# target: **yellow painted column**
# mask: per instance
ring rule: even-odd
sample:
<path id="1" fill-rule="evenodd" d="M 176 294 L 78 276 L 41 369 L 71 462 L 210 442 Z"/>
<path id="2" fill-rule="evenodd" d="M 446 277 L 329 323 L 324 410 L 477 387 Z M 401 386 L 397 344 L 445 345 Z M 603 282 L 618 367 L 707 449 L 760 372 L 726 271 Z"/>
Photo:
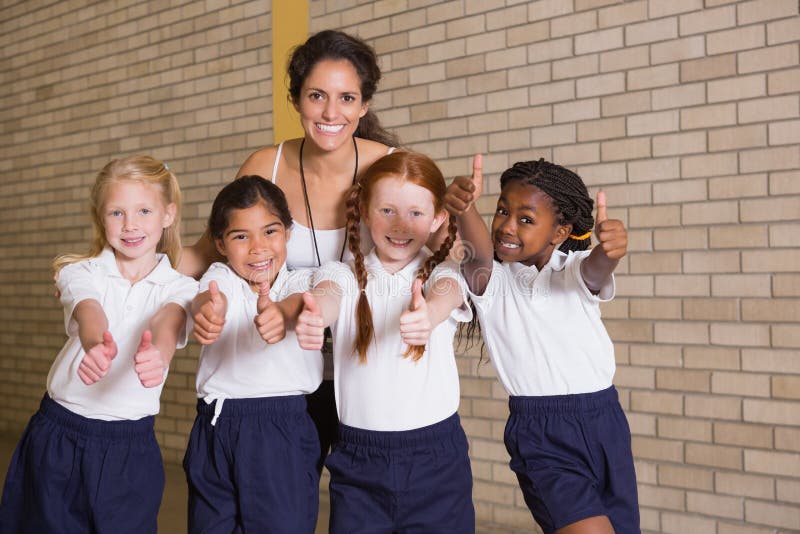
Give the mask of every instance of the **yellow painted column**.
<path id="1" fill-rule="evenodd" d="M 272 41 L 273 91 L 273 118 L 274 140 L 276 144 L 284 140 L 303 136 L 303 131 L 299 123 L 298 115 L 288 98 L 288 77 L 286 73 L 286 64 L 290 50 L 307 39 L 309 30 L 309 11 L 308 0 L 272 0 Z"/>

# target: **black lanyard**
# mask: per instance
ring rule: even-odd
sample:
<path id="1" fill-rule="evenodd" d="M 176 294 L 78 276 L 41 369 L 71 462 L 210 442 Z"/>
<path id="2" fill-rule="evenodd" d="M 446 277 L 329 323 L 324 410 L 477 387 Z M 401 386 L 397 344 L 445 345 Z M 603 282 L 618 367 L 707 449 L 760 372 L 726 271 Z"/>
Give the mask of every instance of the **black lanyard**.
<path id="1" fill-rule="evenodd" d="M 307 217 L 312 236 L 312 240 L 318 265 L 321 266 L 321 258 L 319 253 L 313 220 L 304 172 L 303 163 L 303 150 L 305 139 L 303 137 L 299 150 L 299 167 Z M 355 184 L 357 179 L 358 165 L 359 159 L 357 145 L 355 137 L 352 137 L 355 154 L 355 165 L 352 183 Z M 345 229 L 345 236 L 339 258 L 339 261 L 342 261 L 347 242 L 347 233 Z"/>

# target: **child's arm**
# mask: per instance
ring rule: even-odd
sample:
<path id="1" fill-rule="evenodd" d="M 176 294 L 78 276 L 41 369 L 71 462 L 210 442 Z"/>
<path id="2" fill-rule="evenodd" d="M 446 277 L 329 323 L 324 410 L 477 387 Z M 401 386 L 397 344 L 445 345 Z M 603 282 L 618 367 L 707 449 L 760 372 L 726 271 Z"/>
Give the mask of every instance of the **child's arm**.
<path id="1" fill-rule="evenodd" d="M 458 230 L 462 243 L 461 247 L 464 252 L 464 257 L 461 263 L 461 270 L 471 291 L 478 295 L 482 294 L 489 280 L 493 264 L 493 247 L 491 238 L 484 222 L 477 210 L 475 203 L 482 193 L 482 157 L 479 153 L 473 160 L 473 174 L 471 178 L 458 177 L 448 186 L 444 201 L 446 210 L 457 217 Z"/>
<path id="2" fill-rule="evenodd" d="M 112 336 L 108 329 L 108 322 L 107 317 L 99 302 L 94 299 L 84 299 L 77 304 L 73 312 L 73 317 L 78 326 L 78 335 L 85 354 L 78 368 L 78 375 L 86 385 L 90 385 L 98 381 L 105 376 L 110 368 L 111 360 L 117 355 L 117 348 Z"/>
<path id="3" fill-rule="evenodd" d="M 297 319 L 295 330 L 300 347 L 306 350 L 318 350 L 322 348 L 324 333 L 324 328 L 332 324 L 338 316 L 341 299 L 341 289 L 339 285 L 330 281 L 321 281 L 311 292 L 302 293 L 303 308 Z"/>
<path id="4" fill-rule="evenodd" d="M 177 346 L 181 333 L 185 327 L 186 319 L 186 313 L 183 307 L 176 303 L 172 302 L 163 306 L 152 318 L 149 324 L 150 329 L 143 333 L 140 344 L 134 357 L 134 368 L 141 382 L 144 387 L 154 387 L 159 385 L 163 382 L 165 373 L 169 366 Z"/>
<path id="5" fill-rule="evenodd" d="M 410 346 L 423 346 L 427 344 L 432 330 L 450 316 L 451 312 L 464 303 L 464 297 L 457 282 L 451 278 L 443 278 L 436 281 L 429 291 L 430 296 L 426 299 L 422 293 L 422 283 L 421 279 L 416 279 L 412 287 L 412 297 L 409 309 L 401 314 L 400 321 L 400 331 L 403 341 Z"/>
<path id="6" fill-rule="evenodd" d="M 216 248 L 208 230 L 206 230 L 202 236 L 196 241 L 194 245 L 184 246 L 181 250 L 181 252 L 176 270 L 181 273 L 198 280 L 213 262 L 224 260 Z"/>
<path id="7" fill-rule="evenodd" d="M 621 259 L 627 252 L 627 232 L 622 221 L 614 219 L 608 219 L 607 215 L 606 194 L 601 190 L 597 195 L 597 213 L 595 219 L 595 235 L 599 243 L 592 249 L 589 255 L 581 264 L 581 274 L 586 285 L 593 293 L 597 293 L 606 283 Z"/>
<path id="8" fill-rule="evenodd" d="M 227 299 L 224 293 L 220 292 L 216 281 L 210 281 L 208 290 L 198 294 L 193 301 L 191 309 L 194 322 L 193 334 L 197 341 L 204 345 L 208 345 L 213 343 L 217 340 L 221 333 L 225 322 L 225 317 L 227 309 Z"/>

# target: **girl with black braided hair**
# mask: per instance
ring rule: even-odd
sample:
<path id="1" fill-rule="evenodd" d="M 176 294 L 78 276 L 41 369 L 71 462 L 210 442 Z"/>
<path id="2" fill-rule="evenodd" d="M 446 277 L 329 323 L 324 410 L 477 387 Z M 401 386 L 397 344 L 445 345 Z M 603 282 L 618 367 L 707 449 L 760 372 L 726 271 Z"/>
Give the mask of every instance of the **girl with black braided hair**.
<path id="1" fill-rule="evenodd" d="M 605 194 L 598 192 L 596 218 L 592 217 L 593 202 L 581 178 L 570 170 L 543 160 L 517 163 L 501 175 L 501 191 L 489 234 L 474 205 L 482 189 L 481 158 L 476 155 L 473 178 L 457 178 L 449 187 L 444 204 L 457 221 L 466 254 L 461 266 L 480 322 L 484 340 L 498 376 L 510 396 L 510 415 L 503 438 L 528 508 L 545 533 L 639 533 L 638 498 L 628 425 L 612 381 L 615 369 L 614 348 L 601 320 L 599 304 L 614 297 L 613 271 L 627 250 L 627 233 L 621 220 L 608 219 Z M 599 243 L 589 251 L 592 232 Z"/>
<path id="2" fill-rule="evenodd" d="M 331 532 L 474 532 L 474 511 L 471 499 L 472 479 L 466 438 L 457 413 L 460 398 L 458 373 L 452 343 L 459 321 L 469 321 L 472 315 L 466 303 L 466 287 L 457 265 L 446 260 L 455 237 L 456 223 L 444 208 L 445 180 L 434 162 L 424 154 L 396 152 L 376 160 L 352 188 L 346 200 L 348 241 L 354 260 L 348 264 L 333 262 L 322 265 L 313 295 L 304 294 L 305 308 L 298 318 L 295 330 L 302 348 L 312 350 L 321 346 L 324 326 L 331 325 L 333 334 L 334 384 L 339 421 L 339 438 L 325 464 L 331 475 Z M 425 246 L 433 232 L 447 223 L 448 237 L 433 255 Z M 368 256 L 361 253 L 361 221 L 375 244 Z"/>

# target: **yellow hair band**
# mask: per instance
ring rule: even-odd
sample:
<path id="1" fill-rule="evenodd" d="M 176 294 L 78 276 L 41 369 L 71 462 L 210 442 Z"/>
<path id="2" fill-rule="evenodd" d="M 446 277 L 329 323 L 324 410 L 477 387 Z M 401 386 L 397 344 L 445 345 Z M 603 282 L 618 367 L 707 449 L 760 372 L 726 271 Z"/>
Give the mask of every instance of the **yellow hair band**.
<path id="1" fill-rule="evenodd" d="M 578 236 L 571 234 L 569 236 L 571 239 L 580 241 L 588 239 L 591 235 L 592 234 L 591 230 L 590 230 L 585 233 L 585 234 Z"/>

